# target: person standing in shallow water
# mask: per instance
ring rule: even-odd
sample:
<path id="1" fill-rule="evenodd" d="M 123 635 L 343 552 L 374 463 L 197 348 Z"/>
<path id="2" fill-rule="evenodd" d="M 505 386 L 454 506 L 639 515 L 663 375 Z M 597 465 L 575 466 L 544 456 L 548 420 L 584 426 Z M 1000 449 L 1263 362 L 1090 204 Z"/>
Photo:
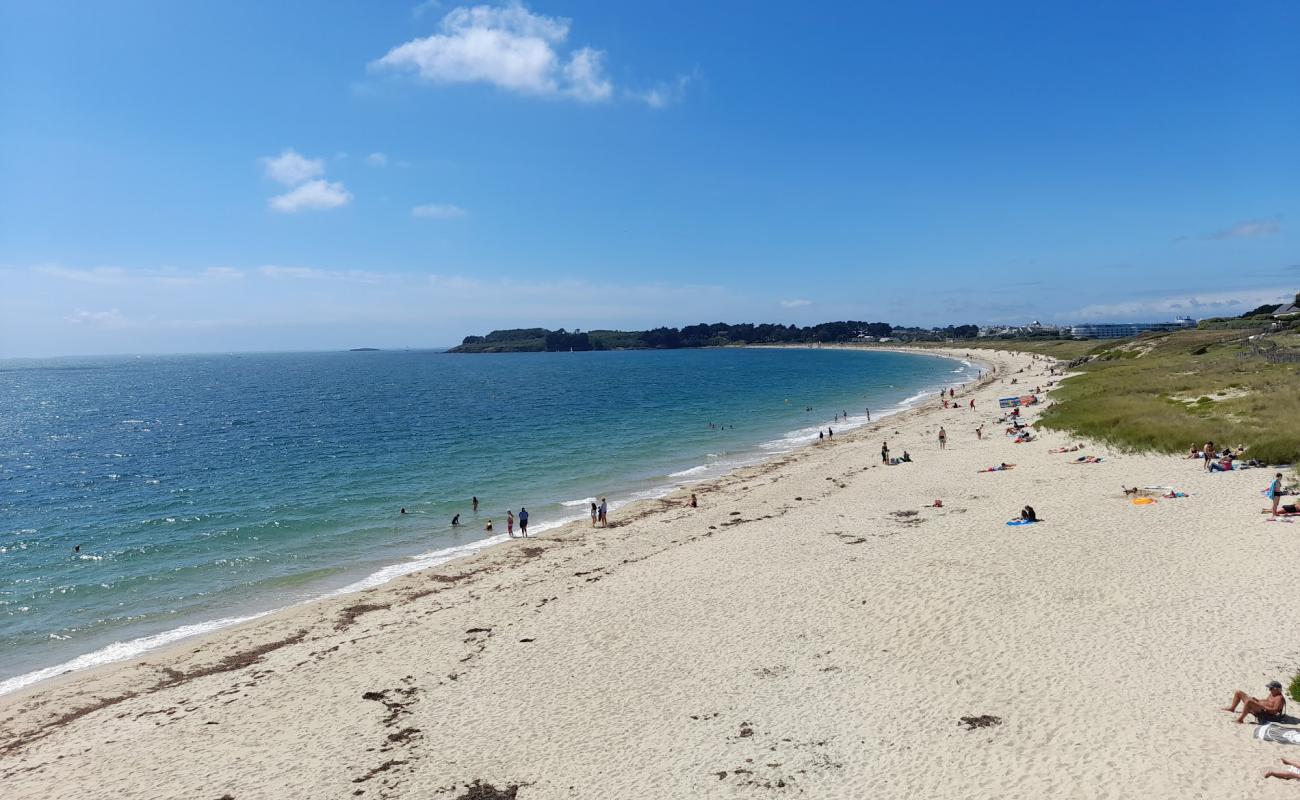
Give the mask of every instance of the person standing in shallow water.
<path id="1" fill-rule="evenodd" d="M 508 510 L 507 515 L 507 530 L 509 538 L 515 538 L 514 531 L 514 525 L 515 519 L 512 511 Z"/>
<path id="2" fill-rule="evenodd" d="M 477 497 L 473 495 L 472 500 L 472 511 L 477 513 L 479 506 L 479 501 Z"/>
<path id="3" fill-rule="evenodd" d="M 606 499 L 602 497 L 598 507 L 598 519 L 602 527 L 607 526 L 608 525 L 607 514 L 607 504 Z"/>
<path id="4" fill-rule="evenodd" d="M 518 516 L 520 525 L 521 534 L 526 538 L 527 536 L 527 529 L 529 514 L 525 508 L 521 507 L 521 509 Z"/>
<path id="5" fill-rule="evenodd" d="M 594 501 L 590 505 L 590 516 L 592 528 L 596 526 L 598 519 L 598 512 L 597 505 Z"/>

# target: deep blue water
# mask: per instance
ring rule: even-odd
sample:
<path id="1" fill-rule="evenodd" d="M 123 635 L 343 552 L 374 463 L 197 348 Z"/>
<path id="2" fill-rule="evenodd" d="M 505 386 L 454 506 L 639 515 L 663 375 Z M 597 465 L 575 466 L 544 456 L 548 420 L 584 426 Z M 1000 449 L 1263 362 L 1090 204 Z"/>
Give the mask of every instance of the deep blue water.
<path id="1" fill-rule="evenodd" d="M 970 372 L 951 360 L 894 353 L 832 350 L 720 349 L 500 355 L 454 355 L 429 351 L 92 358 L 0 362 L 0 692 L 20 684 L 11 678 L 82 657 L 74 667 L 125 656 L 184 632 L 350 587 L 369 585 L 494 540 L 481 530 L 489 517 L 496 521 L 499 540 L 507 508 L 529 507 L 534 532 L 586 514 L 586 499 L 605 495 L 615 504 L 717 474 L 808 441 L 840 411 L 849 411 L 851 428 L 869 406 L 877 416 L 928 390 L 968 380 Z M 477 515 L 469 508 L 472 494 L 483 502 Z M 453 530 L 449 520 L 458 512 L 465 525 Z"/>

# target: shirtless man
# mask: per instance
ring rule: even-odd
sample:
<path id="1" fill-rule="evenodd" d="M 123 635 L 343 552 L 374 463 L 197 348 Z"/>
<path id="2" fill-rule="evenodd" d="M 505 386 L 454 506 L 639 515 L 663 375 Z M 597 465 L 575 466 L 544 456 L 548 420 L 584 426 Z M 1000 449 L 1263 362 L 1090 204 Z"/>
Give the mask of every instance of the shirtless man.
<path id="1" fill-rule="evenodd" d="M 1243 723 L 1247 714 L 1254 714 L 1258 722 L 1262 718 L 1275 717 L 1281 715 L 1285 708 L 1285 698 L 1282 692 L 1282 684 L 1275 680 L 1266 684 L 1270 694 L 1262 700 L 1248 696 L 1244 691 L 1238 690 L 1234 692 L 1230 706 L 1222 710 L 1237 713 L 1239 703 L 1242 707 L 1236 723 Z"/>

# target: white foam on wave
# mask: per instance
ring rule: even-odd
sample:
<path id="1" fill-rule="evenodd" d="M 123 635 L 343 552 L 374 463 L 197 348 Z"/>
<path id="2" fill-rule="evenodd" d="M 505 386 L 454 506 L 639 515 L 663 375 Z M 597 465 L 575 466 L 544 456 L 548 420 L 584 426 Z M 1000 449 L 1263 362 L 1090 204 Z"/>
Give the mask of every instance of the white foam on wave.
<path id="1" fill-rule="evenodd" d="M 212 632 L 220 629 L 256 619 L 273 612 L 268 611 L 246 616 L 225 618 L 183 626 L 167 631 L 122 642 L 115 642 L 90 653 L 79 656 L 65 663 L 16 676 L 0 682 L 0 696 L 67 672 L 85 669 L 129 659 L 154 649 L 179 640 Z"/>
<path id="2" fill-rule="evenodd" d="M 593 497 L 584 498 L 584 499 L 561 501 L 560 505 L 567 507 L 588 506 L 592 503 L 597 502 L 597 498 Z"/>
<path id="3" fill-rule="evenodd" d="M 363 590 L 381 585 L 401 576 L 448 562 L 452 560 L 473 554 L 481 550 L 509 539 L 508 534 L 497 534 L 477 541 L 436 550 L 410 557 L 408 560 L 387 566 L 361 579 L 329 593 L 323 596 L 331 597 Z"/>
<path id="4" fill-rule="evenodd" d="M 699 465 L 681 471 L 670 473 L 668 477 L 673 478 L 680 478 L 696 476 L 709 471 L 710 465 Z"/>

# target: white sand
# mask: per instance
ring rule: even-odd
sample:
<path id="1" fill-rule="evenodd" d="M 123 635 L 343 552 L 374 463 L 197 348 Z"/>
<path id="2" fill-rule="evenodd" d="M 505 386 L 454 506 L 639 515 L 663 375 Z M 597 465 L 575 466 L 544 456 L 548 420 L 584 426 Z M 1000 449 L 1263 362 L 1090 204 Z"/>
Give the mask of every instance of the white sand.
<path id="1" fill-rule="evenodd" d="M 972 428 L 993 419 L 1006 377 L 976 393 L 977 411 L 926 408 L 697 488 L 702 508 L 656 502 L 620 510 L 614 529 L 573 527 L 517 542 L 356 595 L 302 607 L 132 662 L 68 676 L 0 699 L 0 782 L 4 798 L 455 798 L 474 780 L 519 788 L 519 798 L 881 797 L 1273 798 L 1300 794 L 1300 785 L 1260 777 L 1281 756 L 1300 757 L 1300 749 L 1257 742 L 1220 707 L 1237 686 L 1262 695 L 1267 679 L 1289 680 L 1300 651 L 1300 599 L 1286 561 L 1300 540 L 1300 525 L 1263 522 L 1265 469 L 1206 476 L 1197 462 L 1086 449 L 1106 463 L 1079 467 L 1047 451 L 1068 441 L 1058 434 L 1014 446 L 993 423 L 978 442 Z M 1193 496 L 1135 508 L 1120 492 L 1120 484 L 1175 484 Z M 984 356 L 1033 386 L 1044 363 L 1005 353 Z M 1028 501 L 1047 521 L 1018 529 L 1003 524 Z M 917 463 L 880 467 L 881 438 Z M 957 719 L 985 713 L 1003 718 L 1000 726 L 967 731 Z M 978 475 L 977 468 L 1014 461 L 1013 471 Z M 388 606 L 342 621 L 357 604 Z M 946 453 L 934 441 L 939 423 L 950 432 Z"/>

